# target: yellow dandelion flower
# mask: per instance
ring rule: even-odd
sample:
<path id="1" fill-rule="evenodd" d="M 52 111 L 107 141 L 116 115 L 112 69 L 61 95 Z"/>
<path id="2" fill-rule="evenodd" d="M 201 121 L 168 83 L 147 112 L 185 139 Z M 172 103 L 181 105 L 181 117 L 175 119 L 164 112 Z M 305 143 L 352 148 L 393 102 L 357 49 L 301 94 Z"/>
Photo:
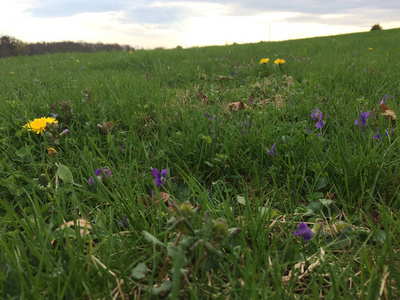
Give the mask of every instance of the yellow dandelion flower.
<path id="1" fill-rule="evenodd" d="M 14 72 L 10 72 L 9 74 L 14 75 L 15 73 Z"/>
<path id="2" fill-rule="evenodd" d="M 56 149 L 54 148 L 46 148 L 47 152 L 48 150 L 48 155 L 52 157 L 57 156 L 58 153 Z"/>
<path id="3" fill-rule="evenodd" d="M 81 60 L 77 60 L 75 61 L 79 63 L 80 61 Z"/>
<path id="4" fill-rule="evenodd" d="M 134 51 L 129 51 L 129 54 L 132 54 L 133 52 Z"/>
<path id="5" fill-rule="evenodd" d="M 373 51 L 373 48 L 370 47 L 369 50 L 372 51 Z"/>
<path id="6" fill-rule="evenodd" d="M 261 59 L 262 60 L 258 63 L 260 64 L 264 64 L 269 62 L 267 61 L 271 60 L 268 58 L 265 58 Z"/>
<path id="7" fill-rule="evenodd" d="M 34 121 L 29 121 L 28 123 L 23 126 L 23 128 L 28 128 L 28 130 L 36 132 L 37 134 L 42 133 L 43 130 L 44 132 L 47 123 L 58 123 L 58 121 L 56 119 L 48 117 L 43 117 L 41 118 L 32 120 Z"/>
<path id="8" fill-rule="evenodd" d="M 50 66 L 51 70 L 53 67 L 54 66 Z"/>
<path id="9" fill-rule="evenodd" d="M 285 60 L 283 59 L 276 59 L 274 62 L 275 64 L 280 65 L 285 63 Z"/>

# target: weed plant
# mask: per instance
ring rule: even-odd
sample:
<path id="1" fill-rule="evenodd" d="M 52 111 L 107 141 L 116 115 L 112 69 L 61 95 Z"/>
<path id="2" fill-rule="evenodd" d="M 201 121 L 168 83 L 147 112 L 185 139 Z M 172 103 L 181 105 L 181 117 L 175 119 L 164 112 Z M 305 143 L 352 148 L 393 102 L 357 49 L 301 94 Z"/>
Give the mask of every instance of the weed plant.
<path id="1" fill-rule="evenodd" d="M 399 131 L 396 117 L 382 115 L 381 101 L 399 116 L 400 40 L 399 29 L 290 41 L 180 49 L 86 54 L 78 53 L 9 58 L 0 60 L 0 141 L 1 153 L 0 176 L 0 296 L 5 299 L 145 299 L 152 298 L 193 299 L 396 299 L 400 293 L 399 258 L 400 254 Z M 31 122 L 42 117 L 53 118 L 36 133 Z M 285 61 L 275 65 L 277 58 Z"/>

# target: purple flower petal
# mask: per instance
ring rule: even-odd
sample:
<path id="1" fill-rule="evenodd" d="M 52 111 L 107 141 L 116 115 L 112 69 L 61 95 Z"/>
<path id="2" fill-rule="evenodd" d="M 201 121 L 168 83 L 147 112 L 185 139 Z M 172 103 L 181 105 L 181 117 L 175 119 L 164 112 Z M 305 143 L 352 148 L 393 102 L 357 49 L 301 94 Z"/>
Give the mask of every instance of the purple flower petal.
<path id="1" fill-rule="evenodd" d="M 315 127 L 319 129 L 319 128 L 323 128 L 325 124 L 323 121 L 318 121 L 315 125 Z"/>
<path id="2" fill-rule="evenodd" d="M 94 185 L 95 184 L 94 177 L 90 177 L 88 180 L 89 185 Z"/>
<path id="3" fill-rule="evenodd" d="M 166 169 L 162 169 L 161 175 L 156 167 L 155 169 L 153 169 L 151 173 L 153 176 L 154 177 L 154 181 L 157 187 L 162 187 L 165 182 L 167 171 Z"/>
<path id="4" fill-rule="evenodd" d="M 277 157 L 277 154 L 275 150 L 276 143 L 275 142 L 271 148 L 268 153 L 273 156 L 276 157 Z"/>
<path id="5" fill-rule="evenodd" d="M 107 178 L 111 176 L 112 175 L 112 171 L 110 169 L 106 168 L 102 168 L 102 169 L 104 172 Z"/>
<path id="6" fill-rule="evenodd" d="M 303 223 L 300 223 L 297 229 L 297 231 L 294 231 L 294 233 L 296 236 L 301 237 L 303 238 L 303 242 L 305 242 L 311 239 L 315 234 L 308 226 L 305 222 L 301 222 Z"/>

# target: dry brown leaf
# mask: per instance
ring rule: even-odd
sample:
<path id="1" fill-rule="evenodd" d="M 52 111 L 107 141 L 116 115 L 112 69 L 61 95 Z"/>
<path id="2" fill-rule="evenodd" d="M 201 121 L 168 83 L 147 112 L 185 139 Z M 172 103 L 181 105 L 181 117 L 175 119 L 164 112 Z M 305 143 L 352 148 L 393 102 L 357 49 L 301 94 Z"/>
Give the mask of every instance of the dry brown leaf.
<path id="1" fill-rule="evenodd" d="M 206 95 L 199 91 L 198 94 L 199 97 L 202 102 L 206 104 L 210 104 L 210 105 L 214 104 L 214 101 L 209 99 Z"/>
<path id="2" fill-rule="evenodd" d="M 227 103 L 226 108 L 228 111 L 237 110 L 235 111 L 246 109 L 246 110 L 249 109 L 249 106 L 247 105 L 242 101 L 238 102 Z"/>
<path id="3" fill-rule="evenodd" d="M 157 198 L 157 195 L 155 194 L 151 197 L 152 196 L 148 195 L 142 197 L 142 201 L 145 206 L 146 207 L 154 205 L 152 204 L 157 204 L 161 202 L 165 203 L 169 201 L 170 196 L 168 193 L 164 192 L 160 192 L 160 197 L 162 198 Z"/>
<path id="4" fill-rule="evenodd" d="M 269 99 L 266 99 L 258 103 L 259 106 L 265 106 L 273 102 L 273 100 L 268 98 Z"/>
<path id="5" fill-rule="evenodd" d="M 215 79 L 218 80 L 232 80 L 235 78 L 231 77 L 223 76 L 219 76 Z"/>
<path id="6" fill-rule="evenodd" d="M 89 233 L 88 229 L 92 229 L 92 227 L 88 221 L 89 220 L 83 219 L 79 219 L 75 221 L 70 221 L 62 225 L 61 224 L 61 229 L 66 226 L 66 227 L 72 227 L 77 226 L 81 228 L 80 231 L 80 235 L 83 237 Z"/>
<path id="7" fill-rule="evenodd" d="M 387 119 L 391 118 L 393 122 L 395 119 L 396 121 L 396 115 L 393 110 L 392 110 L 384 104 L 383 100 L 380 104 L 380 107 L 382 111 L 382 115 L 386 116 Z"/>

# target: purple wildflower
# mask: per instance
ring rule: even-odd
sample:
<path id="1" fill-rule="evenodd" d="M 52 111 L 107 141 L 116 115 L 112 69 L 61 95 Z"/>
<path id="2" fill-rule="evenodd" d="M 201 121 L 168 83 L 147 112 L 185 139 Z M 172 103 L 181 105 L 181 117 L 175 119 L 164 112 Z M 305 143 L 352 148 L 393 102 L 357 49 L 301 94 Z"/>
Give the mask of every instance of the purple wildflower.
<path id="1" fill-rule="evenodd" d="M 66 129 L 62 131 L 60 135 L 60 136 L 65 134 L 69 132 L 69 129 Z"/>
<path id="2" fill-rule="evenodd" d="M 383 138 L 382 134 L 378 134 L 373 137 L 374 139 L 378 139 L 378 140 Z"/>
<path id="3" fill-rule="evenodd" d="M 55 113 L 51 113 L 51 118 L 56 119 L 58 115 Z"/>
<path id="4" fill-rule="evenodd" d="M 319 129 L 319 128 L 323 128 L 325 124 L 321 119 L 320 121 L 318 121 L 315 125 L 315 127 Z"/>
<path id="5" fill-rule="evenodd" d="M 322 118 L 322 113 L 316 106 L 316 108 L 315 112 L 311 112 L 310 116 L 315 122 L 316 120 L 316 122 L 321 120 Z"/>
<path id="6" fill-rule="evenodd" d="M 366 125 L 368 116 L 370 115 L 370 112 L 368 111 L 363 113 L 363 111 L 361 111 L 360 122 L 359 119 L 356 119 L 354 123 L 355 125 L 359 125 L 360 124 L 362 131 Z"/>
<path id="7" fill-rule="evenodd" d="M 128 217 L 124 217 L 119 223 L 119 225 L 121 228 L 121 229 L 126 227 L 128 224 Z"/>
<path id="8" fill-rule="evenodd" d="M 125 146 L 123 144 L 121 147 L 121 152 L 125 152 L 126 150 L 125 151 Z"/>
<path id="9" fill-rule="evenodd" d="M 153 175 L 155 184 L 159 188 L 163 186 L 165 182 L 167 170 L 166 169 L 162 169 L 161 175 L 159 172 L 157 168 L 156 168 L 152 170 L 151 174 Z"/>
<path id="10" fill-rule="evenodd" d="M 387 96 L 387 94 L 384 95 L 382 100 L 383 104 L 385 104 Z"/>
<path id="11" fill-rule="evenodd" d="M 317 122 L 315 125 L 316 128 L 321 129 L 324 127 L 325 123 L 322 119 L 323 115 L 321 111 L 316 107 L 316 108 L 315 112 L 311 112 L 310 116 L 313 120 Z"/>
<path id="12" fill-rule="evenodd" d="M 392 128 L 389 133 L 388 130 L 385 130 L 386 134 L 386 136 L 390 135 L 388 134 L 394 131 L 396 127 L 392 127 Z"/>
<path id="13" fill-rule="evenodd" d="M 254 100 L 252 97 L 249 101 L 249 104 L 252 105 Z"/>
<path id="14" fill-rule="evenodd" d="M 107 178 L 111 176 L 112 175 L 112 171 L 110 169 L 106 168 L 102 168 L 102 172 L 103 170 Z"/>
<path id="15" fill-rule="evenodd" d="M 94 177 L 93 176 L 89 178 L 88 181 L 89 185 L 91 185 L 91 186 L 95 184 Z"/>
<path id="16" fill-rule="evenodd" d="M 311 239 L 315 234 L 308 226 L 305 222 L 301 222 L 303 223 L 300 223 L 296 231 L 294 231 L 294 234 L 299 237 L 302 237 L 302 241 L 305 242 Z"/>
<path id="17" fill-rule="evenodd" d="M 277 154 L 275 150 L 276 144 L 275 142 L 271 148 L 268 153 L 273 156 L 276 157 L 277 157 Z"/>
<path id="18" fill-rule="evenodd" d="M 215 116 L 213 117 L 210 116 L 210 114 L 206 113 L 203 115 L 205 116 L 211 120 L 215 119 L 214 120 L 217 118 Z"/>
<path id="19" fill-rule="evenodd" d="M 100 177 L 103 172 L 107 178 L 111 176 L 112 175 L 112 171 L 110 169 L 106 168 L 100 168 L 95 170 L 95 175 L 98 177 Z"/>

